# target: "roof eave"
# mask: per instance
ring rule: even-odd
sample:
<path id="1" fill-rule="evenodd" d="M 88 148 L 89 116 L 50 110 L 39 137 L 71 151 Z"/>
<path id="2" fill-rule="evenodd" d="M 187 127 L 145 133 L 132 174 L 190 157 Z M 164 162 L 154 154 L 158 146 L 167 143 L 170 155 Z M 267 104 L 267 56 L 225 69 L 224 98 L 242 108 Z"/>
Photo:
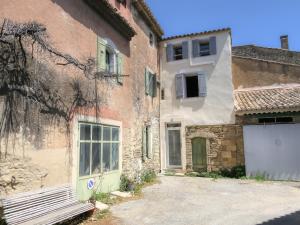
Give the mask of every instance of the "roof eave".
<path id="1" fill-rule="evenodd" d="M 84 0 L 87 4 L 101 16 L 107 22 L 117 31 L 124 37 L 129 41 L 133 38 L 132 37 L 136 35 L 136 32 L 133 27 L 129 24 L 127 20 L 119 14 L 115 8 L 113 8 L 107 0 Z"/>

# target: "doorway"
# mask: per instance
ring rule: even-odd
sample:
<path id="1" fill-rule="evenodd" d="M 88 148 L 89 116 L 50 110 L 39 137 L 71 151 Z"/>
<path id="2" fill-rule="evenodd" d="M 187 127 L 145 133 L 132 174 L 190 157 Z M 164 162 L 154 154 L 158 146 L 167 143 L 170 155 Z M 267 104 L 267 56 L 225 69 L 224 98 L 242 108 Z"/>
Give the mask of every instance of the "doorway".
<path id="1" fill-rule="evenodd" d="M 170 167 L 181 167 L 181 142 L 180 127 L 167 127 L 167 141 L 168 145 L 167 158 L 167 165 Z"/>
<path id="2" fill-rule="evenodd" d="M 195 171 L 204 172 L 202 171 L 207 171 L 207 161 L 206 144 L 206 140 L 205 138 L 197 137 L 192 139 L 192 156 L 193 170 Z"/>

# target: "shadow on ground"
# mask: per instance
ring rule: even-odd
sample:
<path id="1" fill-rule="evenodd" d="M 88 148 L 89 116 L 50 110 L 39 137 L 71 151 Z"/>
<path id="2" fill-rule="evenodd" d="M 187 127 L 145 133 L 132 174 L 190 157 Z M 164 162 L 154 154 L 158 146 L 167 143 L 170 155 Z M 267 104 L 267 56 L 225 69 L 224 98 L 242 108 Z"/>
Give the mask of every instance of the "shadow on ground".
<path id="1" fill-rule="evenodd" d="M 300 211 L 296 211 L 296 212 L 280 217 L 264 222 L 257 225 L 299 225 L 300 223 Z"/>

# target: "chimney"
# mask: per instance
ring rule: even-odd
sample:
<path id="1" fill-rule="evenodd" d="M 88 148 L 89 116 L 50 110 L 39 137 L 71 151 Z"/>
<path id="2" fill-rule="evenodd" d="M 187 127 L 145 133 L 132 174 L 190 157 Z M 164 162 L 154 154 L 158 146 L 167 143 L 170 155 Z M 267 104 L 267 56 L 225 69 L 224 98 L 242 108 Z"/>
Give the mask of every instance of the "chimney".
<path id="1" fill-rule="evenodd" d="M 280 35 L 281 44 L 281 48 L 284 49 L 288 50 L 289 48 L 288 39 L 288 35 L 282 35 L 281 37 Z"/>

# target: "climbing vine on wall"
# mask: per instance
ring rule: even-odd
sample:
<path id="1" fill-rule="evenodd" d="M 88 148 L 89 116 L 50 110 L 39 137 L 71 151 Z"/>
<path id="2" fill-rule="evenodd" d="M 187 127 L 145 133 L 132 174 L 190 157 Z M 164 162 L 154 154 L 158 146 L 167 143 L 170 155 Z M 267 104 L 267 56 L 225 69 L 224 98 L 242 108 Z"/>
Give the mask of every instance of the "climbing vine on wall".
<path id="1" fill-rule="evenodd" d="M 99 106 L 102 100 L 98 88 L 97 81 L 108 79 L 108 77 L 96 72 L 95 59 L 89 58 L 81 61 L 69 55 L 59 51 L 51 45 L 46 31 L 46 27 L 35 22 L 23 23 L 15 23 L 8 20 L 4 20 L 0 28 L 0 100 L 1 104 L 0 113 L 0 142 L 7 142 L 3 146 L 7 146 L 8 140 L 19 132 L 24 136 L 34 133 L 35 141 L 39 143 L 38 139 L 43 128 L 41 121 L 48 124 L 62 123 L 66 127 L 67 135 L 70 136 L 70 124 L 77 111 L 91 109 L 96 111 L 96 115 L 98 115 Z M 8 148 L 0 150 L 0 158 L 7 155 L 9 152 Z M 70 76 L 70 71 L 74 75 Z"/>

